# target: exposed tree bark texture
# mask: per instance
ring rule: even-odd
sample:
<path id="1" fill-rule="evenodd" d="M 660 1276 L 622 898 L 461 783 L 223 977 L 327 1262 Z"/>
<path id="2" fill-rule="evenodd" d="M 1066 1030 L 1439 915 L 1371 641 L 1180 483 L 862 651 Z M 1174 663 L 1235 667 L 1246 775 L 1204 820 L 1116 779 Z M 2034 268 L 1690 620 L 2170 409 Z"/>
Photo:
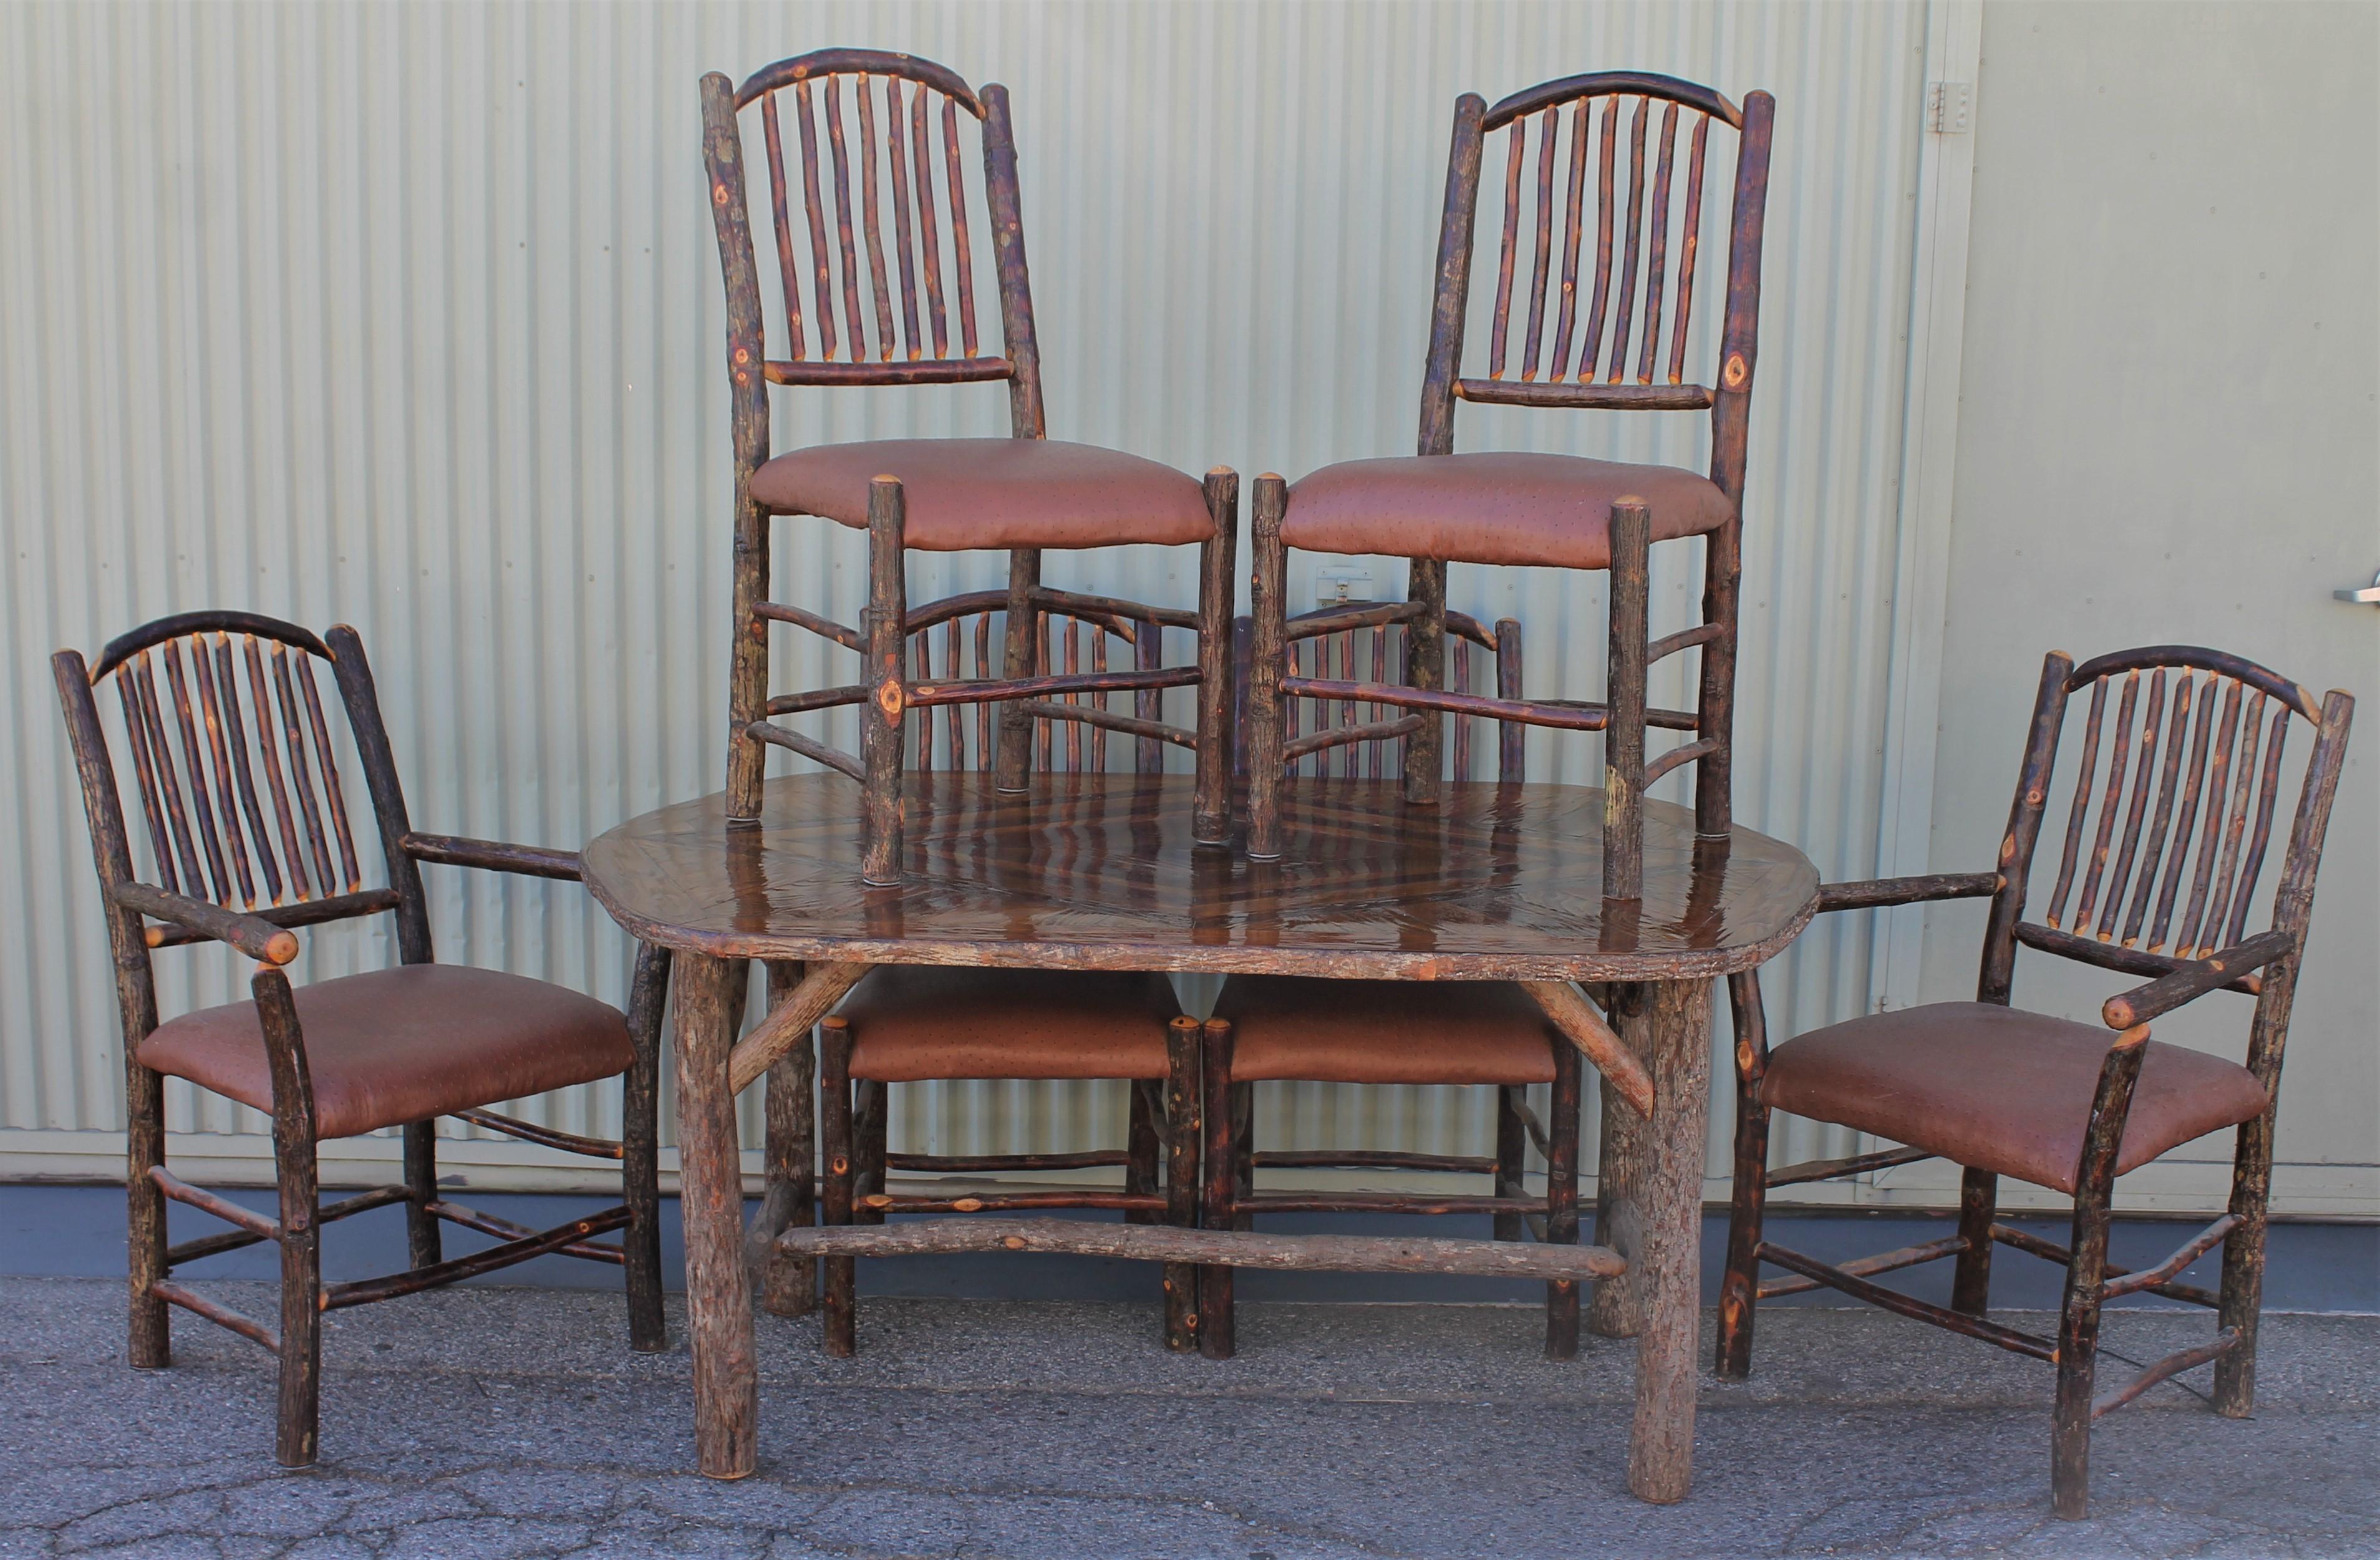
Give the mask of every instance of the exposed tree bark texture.
<path id="1" fill-rule="evenodd" d="M 1605 1276 L 1616 1270 L 1616 1258 L 1603 1248 L 1402 1237 L 1277 1236 L 1256 1232 L 1052 1220 L 968 1219 L 875 1225 L 824 1226 L 787 1231 L 779 1243 L 791 1252 L 880 1256 L 1002 1250 L 1059 1252 L 1159 1261 L 1305 1271 L 1412 1272 L 1577 1280 Z"/>

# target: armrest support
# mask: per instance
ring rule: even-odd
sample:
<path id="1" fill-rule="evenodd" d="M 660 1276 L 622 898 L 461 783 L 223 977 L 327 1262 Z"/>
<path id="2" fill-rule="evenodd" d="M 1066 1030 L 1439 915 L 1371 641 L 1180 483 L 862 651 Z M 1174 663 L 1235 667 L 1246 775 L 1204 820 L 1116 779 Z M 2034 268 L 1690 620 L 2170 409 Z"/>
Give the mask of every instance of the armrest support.
<path id="1" fill-rule="evenodd" d="M 2108 999 L 2102 1007 L 2103 1021 L 2111 1029 L 2125 1030 L 2143 1024 L 2295 951 L 2299 943 L 2294 933 L 2270 931 Z"/>
<path id="2" fill-rule="evenodd" d="M 1818 896 L 1817 912 L 1897 906 L 1957 898 L 1986 897 L 1998 893 L 2005 881 L 1998 871 L 1914 876 L 1821 884 Z"/>
<path id="3" fill-rule="evenodd" d="M 300 945 L 294 932 L 257 917 L 137 882 L 118 884 L 111 895 L 117 904 L 151 918 L 177 925 L 230 945 L 253 959 L 277 967 L 295 959 Z"/>
<path id="4" fill-rule="evenodd" d="M 577 882 L 583 878 L 579 854 L 549 847 L 409 832 L 399 840 L 404 852 L 418 860 Z"/>

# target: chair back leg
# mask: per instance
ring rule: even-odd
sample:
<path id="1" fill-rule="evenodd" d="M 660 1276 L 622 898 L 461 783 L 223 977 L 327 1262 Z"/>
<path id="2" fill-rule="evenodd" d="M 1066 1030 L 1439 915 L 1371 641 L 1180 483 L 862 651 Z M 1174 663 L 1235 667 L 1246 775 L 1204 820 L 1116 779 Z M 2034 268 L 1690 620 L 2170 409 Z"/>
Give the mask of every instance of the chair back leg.
<path id="1" fill-rule="evenodd" d="M 1588 1331 L 1606 1337 L 1635 1337 L 1642 1325 L 1641 1278 L 1634 1266 L 1641 1232 L 1635 1222 L 1633 1181 L 1647 1152 L 1644 1144 L 1648 1124 L 1607 1084 L 1599 1089 L 1599 1131 L 1596 1240 L 1631 1261 L 1631 1269 L 1618 1276 L 1597 1281 L 1588 1300 L 1585 1322 Z M 1648 989 L 1642 985 L 1615 982 L 1607 986 L 1607 1014 L 1619 1037 L 1641 1058 L 1650 1049 Z"/>
<path id="2" fill-rule="evenodd" d="M 1145 1195 L 1156 1191 L 1160 1179 L 1160 1143 L 1163 1136 L 1162 1084 L 1154 1080 L 1134 1079 L 1126 1083 L 1127 1113 L 1124 1188 L 1128 1194 Z M 1150 1224 L 1159 1222 L 1159 1214 L 1149 1210 L 1131 1209 L 1123 1216 L 1127 1224 Z"/>
<path id="3" fill-rule="evenodd" d="M 1286 715 L 1281 689 L 1286 651 L 1286 548 L 1280 534 L 1287 500 L 1286 485 L 1278 475 L 1268 473 L 1256 479 L 1251 506 L 1251 535 L 1254 565 L 1251 579 L 1251 646 L 1246 689 L 1248 810 L 1245 850 L 1251 860 L 1277 860 L 1282 848 L 1281 792 Z"/>
<path id="4" fill-rule="evenodd" d="M 1178 1227 L 1196 1228 L 1199 1224 L 1199 1210 L 1204 1040 L 1202 1025 L 1185 1015 L 1172 1018 L 1167 1030 L 1169 1072 L 1163 1086 L 1162 1138 L 1165 1155 L 1166 1222 Z M 1163 1266 L 1164 1342 L 1169 1351 L 1187 1352 L 1198 1347 L 1200 1324 L 1198 1269 L 1179 1263 Z"/>
<path id="5" fill-rule="evenodd" d="M 1991 1230 L 1996 1219 L 1997 1175 L 1988 1171 L 1967 1168 L 1962 1172 L 1959 1236 L 1967 1243 L 1955 1261 L 1950 1309 L 1961 1314 L 1980 1318 L 1987 1314 L 1993 1242 Z"/>
<path id="6" fill-rule="evenodd" d="M 1203 485 L 1208 509 L 1216 528 L 1213 536 L 1201 546 L 1197 661 L 1201 680 L 1198 685 L 1193 838 L 1196 845 L 1228 846 L 1231 834 L 1232 725 L 1232 650 L 1239 481 L 1235 472 L 1221 467 L 1208 472 Z"/>
<path id="7" fill-rule="evenodd" d="M 1723 835 L 1731 828 L 1731 762 L 1732 719 L 1739 642 L 1741 554 L 1741 518 L 1737 518 L 1712 533 L 1706 542 L 1702 621 L 1717 629 L 1716 637 L 1701 648 L 1695 729 L 1696 741 L 1713 744 L 1707 753 L 1697 762 L 1694 799 L 1697 834 L 1706 837 Z"/>
<path id="8" fill-rule="evenodd" d="M 1520 1108 L 1525 1091 L 1517 1086 L 1502 1085 L 1496 1090 L 1496 1167 L 1494 1173 L 1494 1195 L 1499 1198 L 1519 1198 L 1524 1187 L 1526 1137 Z M 1517 1213 L 1499 1213 L 1493 1215 L 1492 1237 L 1502 1242 L 1522 1239 L 1524 1216 Z"/>
<path id="9" fill-rule="evenodd" d="M 1204 1129 L 1204 1186 L 1201 1201 L 1201 1222 L 1207 1229 L 1236 1228 L 1238 1172 L 1232 1082 L 1232 1030 L 1227 1020 L 1210 1019 L 1203 1026 L 1204 1066 L 1202 1119 Z M 1208 1359 L 1230 1359 L 1235 1351 L 1233 1269 L 1213 1264 L 1198 1270 L 1198 1335 L 1200 1352 Z"/>
<path id="10" fill-rule="evenodd" d="M 443 1260 L 440 1221 L 430 1206 L 439 1200 L 436 1162 L 436 1126 L 434 1120 L 407 1124 L 402 1129 L 404 1177 L 407 1194 L 406 1207 L 408 1262 L 414 1270 L 435 1266 Z"/>
<path id="11" fill-rule="evenodd" d="M 1605 899 L 1633 900 L 1642 897 L 1645 747 L 1649 597 L 1650 509 L 1639 500 L 1616 503 L 1609 512 L 1610 562 L 1603 869 L 1602 893 Z"/>
<path id="12" fill-rule="evenodd" d="M 815 1060 L 812 1041 L 804 1036 L 771 1066 L 766 1081 L 763 1205 L 755 1227 L 763 1249 L 756 1253 L 757 1288 L 762 1307 L 772 1314 L 790 1317 L 808 1314 L 818 1304 L 817 1264 L 812 1259 L 790 1259 L 774 1250 L 773 1239 L 787 1227 L 808 1227 L 815 1225 L 816 1141 L 814 1104 Z M 771 969 L 771 998 L 778 996 L 781 984 Z"/>
<path id="13" fill-rule="evenodd" d="M 1033 596 L 1041 580 L 1041 551 L 1037 548 L 1017 548 L 1011 551 L 1001 676 L 1014 680 L 1040 673 L 1041 637 L 1036 630 L 1040 619 Z M 1018 700 L 1002 702 L 998 715 L 998 744 L 994 770 L 995 790 L 1015 794 L 1027 788 L 1035 722 Z"/>
<path id="14" fill-rule="evenodd" d="M 1767 1055 L 1764 1009 L 1755 970 L 1730 977 L 1729 989 L 1736 1044 L 1736 1118 L 1730 1217 L 1725 1268 L 1721 1279 L 1715 1371 L 1721 1379 L 1742 1380 L 1749 1376 L 1756 1315 L 1760 1245 L 1764 1231 L 1770 1114 L 1759 1098 Z"/>
<path id="15" fill-rule="evenodd" d="M 2240 1342 L 2216 1363 L 2213 1401 L 2218 1414 L 2241 1419 L 2252 1413 L 2255 1383 L 2255 1355 L 2264 1272 L 2276 1108 L 2268 1106 L 2265 1115 L 2238 1127 L 2233 1188 L 2228 1210 L 2240 1219 L 2225 1241 L 2219 1292 L 2218 1328 L 2236 1330 Z"/>
<path id="16" fill-rule="evenodd" d="M 166 1200 L 149 1172 L 164 1164 L 164 1136 L 162 1076 L 128 1056 L 128 1270 L 129 1277 L 128 1361 L 134 1369 L 164 1369 L 172 1363 L 166 1302 L 153 1294 L 152 1286 L 166 1276 L 167 1226 Z"/>
<path id="17" fill-rule="evenodd" d="M 888 1176 L 889 1083 L 874 1079 L 854 1080 L 854 1223 L 881 1225 L 886 1220 L 882 1208 L 869 1205 L 865 1200 L 886 1192 Z"/>
<path id="18" fill-rule="evenodd" d="M 1404 644 L 1406 684 L 1413 689 L 1436 691 L 1444 689 L 1447 561 L 1415 557 L 1409 561 L 1407 601 L 1421 605 L 1421 614 L 1407 622 Z M 1445 721 L 1434 712 L 1404 741 L 1403 799 L 1413 806 L 1436 806 L 1440 799 L 1443 781 L 1442 741 Z"/>
<path id="19" fill-rule="evenodd" d="M 666 947 L 639 945 L 625 1017 L 635 1056 L 624 1079 L 622 1142 L 623 1198 L 631 1216 L 623 1237 L 631 1348 L 638 1352 L 656 1353 L 667 1350 L 661 1251 L 658 1176 L 658 1118 L 661 1034 L 672 955 Z"/>
<path id="20" fill-rule="evenodd" d="M 820 1130 L 825 1172 L 823 1179 L 823 1223 L 831 1226 L 852 1224 L 855 1158 L 852 1095 L 849 1073 L 851 1041 L 848 1021 L 831 1015 L 819 1025 Z M 823 1261 L 823 1348 L 831 1357 L 848 1358 L 856 1349 L 856 1267 L 851 1257 L 829 1257 Z"/>
<path id="21" fill-rule="evenodd" d="M 1584 1080 L 1584 1061 L 1575 1047 L 1562 1042 L 1554 1048 L 1556 1073 L 1549 1103 L 1546 1242 L 1552 1245 L 1576 1245 L 1579 1239 L 1578 1198 L 1578 1150 Z M 1558 1280 L 1548 1283 L 1546 1358 L 1568 1361 L 1577 1355 L 1581 1308 L 1578 1283 L 1573 1280 Z"/>

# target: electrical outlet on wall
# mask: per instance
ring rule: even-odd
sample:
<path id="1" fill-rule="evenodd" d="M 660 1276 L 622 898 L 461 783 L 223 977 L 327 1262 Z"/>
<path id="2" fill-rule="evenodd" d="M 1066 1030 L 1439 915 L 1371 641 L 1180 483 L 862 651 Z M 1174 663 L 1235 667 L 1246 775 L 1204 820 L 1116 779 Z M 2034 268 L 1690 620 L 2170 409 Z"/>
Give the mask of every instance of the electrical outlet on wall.
<path id="1" fill-rule="evenodd" d="M 1315 576 L 1317 601 L 1320 606 L 1350 602 L 1374 600 L 1371 574 L 1345 567 L 1318 569 Z"/>

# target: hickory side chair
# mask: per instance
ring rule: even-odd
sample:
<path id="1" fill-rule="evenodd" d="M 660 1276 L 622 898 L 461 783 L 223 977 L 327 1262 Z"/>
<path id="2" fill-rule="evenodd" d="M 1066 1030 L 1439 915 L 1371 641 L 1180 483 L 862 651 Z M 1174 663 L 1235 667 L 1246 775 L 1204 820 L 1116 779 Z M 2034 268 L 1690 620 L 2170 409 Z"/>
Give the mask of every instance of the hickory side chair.
<path id="1" fill-rule="evenodd" d="M 1205 1037 L 1206 1144 L 1201 1217 L 1208 1228 L 1248 1228 L 1255 1215 L 1286 1211 L 1492 1215 L 1496 1239 L 1520 1239 L 1525 1223 L 1542 1241 L 1576 1244 L 1582 1056 L 1520 985 L 1491 981 L 1389 981 L 1234 975 L 1224 983 Z M 1255 1084 L 1262 1081 L 1421 1086 L 1490 1085 L 1497 1089 L 1496 1152 L 1488 1157 L 1356 1150 L 1256 1150 Z M 1293 732 L 1310 714 L 1313 729 L 1288 741 L 1286 761 L 1315 783 L 1365 786 L 1386 796 L 1404 773 L 1395 737 L 1376 735 L 1385 711 L 1340 700 L 1298 699 L 1288 707 Z M 1315 677 L 1345 682 L 1390 664 L 1405 628 L 1384 619 L 1359 629 L 1336 626 L 1378 603 L 1339 604 L 1290 621 L 1290 642 Z M 1493 1194 L 1420 1195 L 1396 1192 L 1256 1189 L 1256 1172 L 1268 1167 L 1384 1170 L 1492 1176 Z M 1517 689 L 1522 676 L 1522 625 L 1508 618 L 1488 628 L 1466 614 L 1446 612 L 1452 689 L 1470 691 L 1475 648 L 1488 655 L 1499 690 Z M 1203 1269 L 1198 1343 L 1208 1356 L 1225 1359 L 1236 1350 L 1232 1269 Z M 1546 1355 L 1560 1360 L 1576 1356 L 1579 1313 L 1577 1283 L 1548 1281 Z M 1508 722 L 1498 728 L 1497 777 L 1508 785 L 1524 779 L 1523 728 Z M 1472 716 L 1454 718 L 1451 766 L 1457 779 L 1472 774 Z M 1545 1194 L 1525 1195 L 1526 1152 L 1532 1141 L 1548 1164 Z M 1549 1113 L 1540 1122 L 1525 1098 L 1533 1085 L 1550 1085 Z"/>
<path id="2" fill-rule="evenodd" d="M 832 48 L 767 65 L 738 86 L 716 72 L 701 80 L 707 169 L 726 293 L 736 503 L 727 796 L 730 820 L 758 820 L 766 747 L 781 746 L 850 776 L 864 787 L 862 881 L 879 886 L 901 882 L 904 717 L 951 704 L 1002 702 L 992 782 L 1002 792 L 1025 789 L 1034 720 L 1072 720 L 1194 749 L 1197 774 L 1196 838 L 1208 846 L 1229 842 L 1228 628 L 1237 519 L 1237 477 L 1218 469 L 1201 481 L 1132 455 L 1048 440 L 1007 91 L 994 84 L 978 91 L 946 67 L 911 55 Z M 768 385 L 916 385 L 1002 381 L 1009 387 L 1011 438 L 850 442 L 771 456 Z M 955 682 L 919 675 L 903 661 L 912 632 L 936 612 L 906 602 L 905 553 L 1003 549 L 1010 554 L 1002 675 Z M 868 606 L 859 629 L 770 599 L 770 520 L 779 515 L 817 516 L 868 534 Z M 1127 544 L 1200 545 L 1200 597 L 1196 612 L 1134 604 L 1044 587 L 1041 552 Z M 1197 631 L 1195 664 L 1051 674 L 1035 663 L 1030 636 L 1038 611 L 1081 609 Z M 771 624 L 797 626 L 860 653 L 866 664 L 858 683 L 771 697 L 768 691 Z M 757 109 L 781 286 L 783 357 L 766 354 L 763 296 L 750 228 L 741 114 Z M 962 119 L 978 133 L 1002 347 L 995 356 L 978 349 L 975 249 L 960 150 Z M 1068 693 L 1159 690 L 1197 685 L 1196 733 L 1160 724 L 1149 704 L 1132 716 L 1063 701 Z M 863 754 L 857 758 L 777 724 L 771 716 L 856 704 L 861 710 Z M 796 124 L 799 172 L 790 172 L 782 115 L 788 104 Z M 818 148 L 828 146 L 834 227 L 830 238 Z M 800 254 L 791 184 L 799 179 L 808 255 Z M 943 211 L 950 220 L 948 270 L 941 249 Z M 898 331 L 888 274 L 899 279 Z M 862 309 L 862 246 L 870 309 Z"/>
<path id="3" fill-rule="evenodd" d="M 1773 99 L 1755 91 L 1739 107 L 1715 91 L 1660 75 L 1609 71 L 1545 82 L 1488 106 L 1475 93 L 1456 103 L 1415 457 L 1357 460 L 1327 467 L 1289 486 L 1272 473 L 1257 479 L 1252 507 L 1255 569 L 1248 854 L 1262 860 L 1281 854 L 1285 695 L 1354 699 L 1411 712 L 1384 725 L 1406 736 L 1403 799 L 1434 805 L 1441 784 L 1439 712 L 1465 712 L 1509 722 L 1605 733 L 1608 819 L 1603 895 L 1624 900 L 1641 896 L 1643 791 L 1666 774 L 1693 762 L 1698 833 L 1727 833 L 1743 488 Z M 1451 562 L 1609 570 L 1610 577 L 1609 694 L 1603 703 L 1462 694 L 1443 688 L 1447 566 Z M 1349 627 L 1391 618 L 1406 628 L 1403 676 L 1356 683 L 1297 675 L 1284 661 L 1286 557 L 1291 549 L 1409 556 L 1407 601 L 1348 615 Z M 1494 406 L 1710 412 L 1710 473 L 1537 453 L 1453 454 L 1454 408 L 1462 401 Z M 1706 158 L 1714 124 L 1737 139 L 1717 389 L 1684 381 L 1699 261 Z M 1485 378 L 1463 373 L 1484 143 L 1505 135 L 1501 238 Z M 1705 538 L 1702 622 L 1646 643 L 1648 553 L 1653 540 Z M 1645 709 L 1647 668 L 1688 648 L 1700 649 L 1700 699 L 1694 712 Z M 1694 738 L 1646 762 L 1645 726 L 1692 733 Z M 1582 278 L 1590 152 L 1597 168 L 1592 267 Z M 1624 213 L 1614 177 L 1623 119 L 1628 147 Z M 1516 273 L 1528 276 L 1525 313 L 1513 310 Z M 1560 270 L 1553 263 L 1557 210 L 1562 237 Z M 1646 152 L 1658 138 L 1648 192 Z"/>
<path id="4" fill-rule="evenodd" d="M 1755 979 L 1735 978 L 1739 1103 L 1733 1207 L 1716 1365 L 1724 1378 L 1748 1375 L 1757 1299 L 1822 1286 L 2057 1366 L 2051 1482 L 2059 1517 L 2086 1515 L 2091 1425 L 2176 1373 L 2214 1361 L 2216 1410 L 2232 1418 L 2251 1413 L 2277 1085 L 2316 873 L 2354 706 L 2347 692 L 2315 693 L 2261 666 L 2210 649 L 2164 645 L 2107 655 L 2077 666 L 2062 652 L 2047 655 L 1997 871 L 1828 885 L 1822 911 L 1989 896 L 1977 998 L 1866 1016 L 1767 1048 Z M 1944 1157 L 1964 1170 L 1956 1235 L 1837 1266 L 1764 1240 L 1767 1189 Z M 2107 1261 L 2112 1188 L 2119 1176 L 2222 1127 L 2238 1128 L 2229 1209 L 2152 1267 L 2131 1273 Z M 2107 1300 L 2143 1291 L 2216 1310 L 2215 1336 L 2151 1364 L 2129 1383 L 2093 1396 L 2100 1310 Z M 2104 1003 L 2105 1030 L 2010 1005 L 2019 946 L 2150 980 Z M 1986 1320 L 1992 1249 L 2000 1243 L 2067 1267 L 2058 1337 L 2040 1338 Z M 2218 988 L 2254 995 L 2244 1063 L 2148 1039 L 2154 1019 Z M 1779 1109 L 1908 1146 L 1769 1171 L 1766 1164 L 1769 1114 Z M 2073 699 L 2089 690 L 2056 877 L 2039 920 L 2027 919 L 2029 884 Z M 1995 1222 L 2001 1175 L 2072 1196 L 2071 1239 L 2063 1247 Z M 2313 727 L 2263 932 L 2249 932 L 2284 784 L 2289 729 L 2301 718 Z M 1872 1283 L 1874 1275 L 1948 1257 L 1957 1261 L 1948 1310 Z M 2176 1282 L 2177 1274 L 2220 1242 L 2224 1249 L 2219 1293 Z M 1759 1283 L 1764 1261 L 1791 1275 Z"/>
<path id="5" fill-rule="evenodd" d="M 1201 1036 L 1163 975 L 879 966 L 819 1028 L 820 1130 L 826 1223 L 880 1222 L 890 1213 L 964 1213 L 1079 1208 L 1123 1210 L 1128 1221 L 1197 1225 Z M 894 1154 L 886 1152 L 891 1085 L 938 1080 L 1121 1080 L 1127 1086 L 1124 1147 L 1057 1153 Z M 1119 657 L 1141 653 L 1158 625 L 1084 606 L 1039 615 L 1032 640 L 1043 664 L 1105 666 L 1112 640 Z M 1124 739 L 1098 725 L 1035 714 L 1030 761 L 1057 786 L 1068 776 L 1104 773 Z M 989 704 L 975 705 L 972 722 L 953 704 L 938 754 L 932 720 L 918 722 L 911 762 L 929 785 L 935 771 L 990 773 L 998 747 Z M 887 1187 L 888 1170 L 970 1176 L 1118 1167 L 1124 1169 L 1123 1190 L 1075 1187 L 895 1193 Z M 971 642 L 978 676 L 986 669 L 1002 598 L 990 592 L 943 626 L 944 673 L 957 678 Z M 825 1259 L 823 1347 L 844 1357 L 856 1351 L 855 1261 Z M 1196 1269 L 1170 1263 L 1162 1273 L 1165 1345 L 1178 1352 L 1196 1347 Z M 1163 753 L 1156 737 L 1132 737 L 1135 772 L 1159 774 Z M 1068 693 L 1069 706 L 1104 713 L 1111 695 Z M 913 636 L 914 664 L 932 664 L 931 629 Z M 807 1163 L 806 1144 L 787 1156 Z"/>
<path id="6" fill-rule="evenodd" d="M 356 631 L 341 625 L 322 637 L 293 624 L 242 612 L 198 612 L 156 620 L 110 642 L 93 667 L 69 649 L 52 661 L 83 796 L 107 919 L 123 1031 L 128 1097 L 130 1363 L 150 1370 L 171 1364 L 166 1306 L 179 1306 L 262 1346 L 279 1359 L 276 1458 L 295 1468 L 317 1458 L 321 1318 L 323 1311 L 405 1296 L 553 1252 L 625 1266 L 632 1347 L 663 1349 L 656 1145 L 657 1049 L 668 953 L 640 951 L 627 1014 L 577 993 L 517 975 L 435 964 L 419 863 L 443 863 L 577 881 L 573 853 L 413 832 L 370 670 Z M 532 1231 L 448 1200 L 438 1188 L 434 1125 L 440 1115 L 624 1167 L 625 1202 L 546 1231 Z M 280 1213 L 270 1218 L 179 1180 L 164 1167 L 164 1078 L 177 1078 L 271 1115 Z M 152 950 L 215 940 L 255 960 L 250 999 L 158 1021 Z M 300 951 L 293 928 L 393 914 L 399 966 L 293 987 L 283 968 Z M 407 1208 L 409 1269 L 386 1276 L 327 1285 L 321 1280 L 321 1225 L 399 1202 Z M 172 1275 L 185 1263 L 265 1241 L 281 1248 L 279 1328 L 206 1298 Z M 490 1104 L 616 1076 L 625 1079 L 624 1141 L 599 1140 L 495 1114 Z M 326 1205 L 318 1196 L 318 1144 L 393 1127 L 403 1127 L 403 1181 Z M 137 874 L 111 747 L 92 689 L 114 680 L 150 856 L 148 878 Z M 360 768 L 377 825 L 385 884 L 366 888 L 335 753 L 343 745 Z M 168 1245 L 166 1200 L 200 1209 L 236 1230 Z M 441 1221 L 498 1237 L 499 1244 L 455 1259 L 442 1256 Z M 346 743 L 335 743 L 315 669 L 327 663 L 346 717 Z M 592 1237 L 625 1227 L 619 1245 Z"/>

